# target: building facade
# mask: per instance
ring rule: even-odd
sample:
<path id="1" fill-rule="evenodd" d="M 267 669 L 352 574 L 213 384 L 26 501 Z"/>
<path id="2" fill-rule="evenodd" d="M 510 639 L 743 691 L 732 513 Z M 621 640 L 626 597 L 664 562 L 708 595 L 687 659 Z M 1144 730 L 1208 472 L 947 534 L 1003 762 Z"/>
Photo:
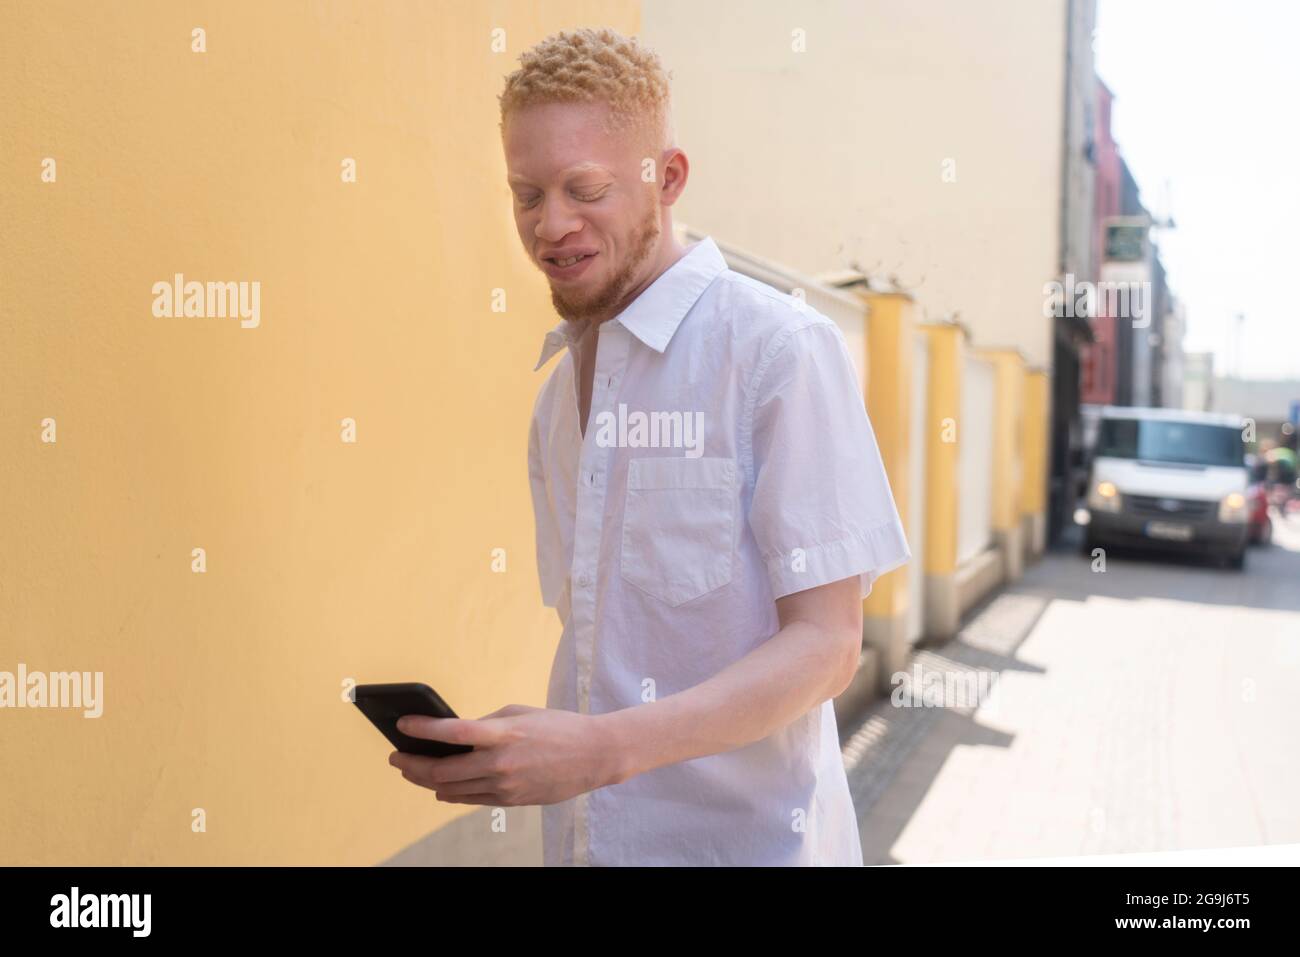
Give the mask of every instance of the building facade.
<path id="1" fill-rule="evenodd" d="M 1086 322 L 1053 320 L 1044 310 L 1045 287 L 1071 272 L 1082 278 L 1095 274 L 1092 224 L 1095 90 L 1091 43 L 1096 0 L 1010 0 L 991 5 L 945 0 L 918 6 L 883 0 L 846 0 L 793 9 L 779 0 L 754 0 L 739 19 L 733 9 L 684 0 L 660 0 L 643 8 L 641 37 L 660 54 L 673 75 L 676 138 L 692 159 L 691 184 L 674 210 L 683 221 L 718 239 L 813 277 L 853 272 L 912 296 L 921 320 L 958 320 L 979 347 L 1018 349 L 1026 366 L 1052 375 L 1050 431 L 1067 437 L 1050 455 L 1054 499 L 1064 502 L 1069 493 L 1071 446 L 1077 439 L 1078 339 L 1088 336 Z"/>

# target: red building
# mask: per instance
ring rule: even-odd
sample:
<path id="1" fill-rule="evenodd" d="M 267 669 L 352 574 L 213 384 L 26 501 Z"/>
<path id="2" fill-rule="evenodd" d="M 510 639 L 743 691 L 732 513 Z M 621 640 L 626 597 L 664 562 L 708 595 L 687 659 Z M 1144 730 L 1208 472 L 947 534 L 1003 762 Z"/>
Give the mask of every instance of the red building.
<path id="1" fill-rule="evenodd" d="M 1117 146 L 1111 134 L 1111 107 L 1114 93 L 1097 77 L 1097 116 L 1095 140 L 1095 202 L 1093 224 L 1093 260 L 1099 271 L 1104 259 L 1105 227 L 1109 219 L 1121 214 L 1122 163 Z M 1115 318 L 1101 314 L 1090 319 L 1095 342 L 1084 345 L 1081 358 L 1080 401 L 1084 403 L 1111 404 L 1116 401 L 1119 372 L 1118 352 L 1119 346 Z"/>

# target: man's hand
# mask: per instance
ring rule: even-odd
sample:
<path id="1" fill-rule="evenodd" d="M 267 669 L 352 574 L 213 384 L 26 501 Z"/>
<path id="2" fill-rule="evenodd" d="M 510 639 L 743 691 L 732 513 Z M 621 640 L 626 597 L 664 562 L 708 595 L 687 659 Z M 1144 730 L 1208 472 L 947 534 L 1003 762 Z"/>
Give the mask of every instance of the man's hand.
<path id="1" fill-rule="evenodd" d="M 407 715 L 398 720 L 398 729 L 413 737 L 474 746 L 473 752 L 435 758 L 394 751 L 389 760 L 409 782 L 434 790 L 438 801 L 502 807 L 556 803 L 597 788 L 623 780 L 621 756 L 599 716 L 518 705 L 510 705 L 479 719 L 447 718 Z"/>

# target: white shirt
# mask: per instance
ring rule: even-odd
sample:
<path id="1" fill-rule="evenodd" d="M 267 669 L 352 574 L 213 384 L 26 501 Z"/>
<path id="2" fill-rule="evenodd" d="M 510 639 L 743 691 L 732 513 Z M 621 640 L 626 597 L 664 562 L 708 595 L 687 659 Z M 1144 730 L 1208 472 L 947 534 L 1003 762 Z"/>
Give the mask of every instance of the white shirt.
<path id="1" fill-rule="evenodd" d="M 585 439 L 580 429 L 574 351 L 566 352 L 539 391 L 531 424 L 529 461 L 542 596 L 564 623 L 548 688 L 548 707 L 595 714 L 636 706 L 695 686 L 759 646 L 779 630 L 775 598 L 857 575 L 865 598 L 875 577 L 908 561 L 910 554 L 843 336 L 833 321 L 797 299 L 729 269 L 712 238 L 697 242 L 620 314 L 599 326 L 591 405 Z M 738 749 L 666 766 L 543 808 L 544 861 L 548 865 L 861 865 L 861 848 L 830 699 L 776 733 Z M 580 327 L 565 320 L 548 334 L 536 368 L 574 341 Z"/>

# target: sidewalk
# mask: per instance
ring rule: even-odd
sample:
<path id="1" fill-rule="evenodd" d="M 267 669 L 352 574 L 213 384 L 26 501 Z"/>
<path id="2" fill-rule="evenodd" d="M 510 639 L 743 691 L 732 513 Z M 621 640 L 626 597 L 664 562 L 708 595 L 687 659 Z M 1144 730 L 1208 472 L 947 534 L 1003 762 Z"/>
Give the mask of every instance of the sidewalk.
<path id="1" fill-rule="evenodd" d="M 955 640 L 915 655 L 924 674 L 986 669 L 993 673 L 993 692 L 982 707 L 900 708 L 881 698 L 858 724 L 842 728 L 846 765 L 858 814 L 866 863 L 904 863 L 1174 850 L 1300 841 L 1300 779 L 1295 732 L 1300 720 L 1300 521 L 1279 523 L 1274 547 L 1253 551 L 1244 574 L 1197 564 L 1111 556 L 1105 574 L 1092 573 L 1088 560 L 1071 552 L 1050 552 L 1018 581 L 975 613 Z"/>

